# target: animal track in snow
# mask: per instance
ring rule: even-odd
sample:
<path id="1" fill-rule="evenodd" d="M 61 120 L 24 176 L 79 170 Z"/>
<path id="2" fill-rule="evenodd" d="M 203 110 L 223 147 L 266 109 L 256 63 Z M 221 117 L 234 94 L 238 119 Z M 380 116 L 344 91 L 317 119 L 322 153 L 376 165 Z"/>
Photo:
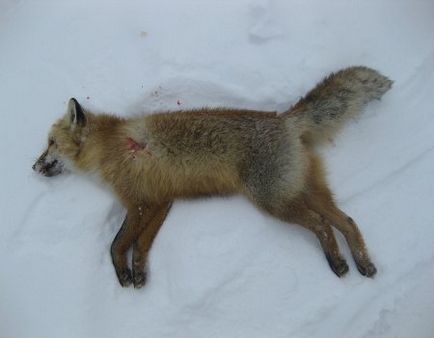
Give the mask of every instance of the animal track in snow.
<path id="1" fill-rule="evenodd" d="M 252 3 L 249 7 L 249 14 L 251 22 L 252 22 L 248 31 L 249 37 L 249 41 L 256 44 L 260 44 L 265 43 L 269 41 L 282 35 L 281 29 L 272 20 L 272 6 L 270 1 L 264 0 L 260 0 Z"/>

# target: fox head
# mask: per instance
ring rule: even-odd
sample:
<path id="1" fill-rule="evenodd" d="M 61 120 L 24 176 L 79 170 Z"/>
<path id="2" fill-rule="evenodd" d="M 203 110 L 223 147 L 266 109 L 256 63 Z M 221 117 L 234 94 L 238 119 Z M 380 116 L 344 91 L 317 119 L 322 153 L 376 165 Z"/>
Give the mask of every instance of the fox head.
<path id="1" fill-rule="evenodd" d="M 78 155 L 85 138 L 87 119 L 84 111 L 75 98 L 71 98 L 68 103 L 66 114 L 53 125 L 49 133 L 47 148 L 37 160 L 32 168 L 37 172 L 45 176 L 50 177 L 60 174 L 71 165 Z"/>

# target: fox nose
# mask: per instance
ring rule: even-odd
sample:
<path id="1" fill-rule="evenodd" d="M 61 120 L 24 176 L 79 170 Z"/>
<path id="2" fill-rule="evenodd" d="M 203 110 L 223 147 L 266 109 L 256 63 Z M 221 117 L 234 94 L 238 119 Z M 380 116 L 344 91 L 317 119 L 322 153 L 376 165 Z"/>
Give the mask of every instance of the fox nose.
<path id="1" fill-rule="evenodd" d="M 37 169 L 36 168 L 36 164 L 38 163 L 34 163 L 32 167 L 32 168 L 35 172 Z"/>

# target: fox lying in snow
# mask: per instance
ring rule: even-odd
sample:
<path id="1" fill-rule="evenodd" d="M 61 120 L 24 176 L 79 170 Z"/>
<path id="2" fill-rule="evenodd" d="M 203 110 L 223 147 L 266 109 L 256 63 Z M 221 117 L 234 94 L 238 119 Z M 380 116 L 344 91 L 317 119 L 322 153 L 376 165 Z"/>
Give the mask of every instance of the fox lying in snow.
<path id="1" fill-rule="evenodd" d="M 85 172 L 97 172 L 104 182 L 110 185 L 127 210 L 127 215 L 111 246 L 111 256 L 121 286 L 143 287 L 146 279 L 145 266 L 147 254 L 157 233 L 168 213 L 172 203 L 176 199 L 213 195 L 243 194 L 260 209 L 288 223 L 296 223 L 310 230 L 317 236 L 331 268 L 338 277 L 348 272 L 348 266 L 338 249 L 332 226 L 343 232 L 358 269 L 363 276 L 372 277 L 377 271 L 370 259 L 361 234 L 355 222 L 336 206 L 331 192 L 327 185 L 320 158 L 314 149 L 316 144 L 332 136 L 340 125 L 360 112 L 366 103 L 381 96 L 391 88 L 392 81 L 374 70 L 364 67 L 351 67 L 330 75 L 287 111 L 283 113 L 221 108 L 159 113 L 142 117 L 124 118 L 103 114 L 97 115 L 84 110 L 74 98 L 69 100 L 66 115 L 52 126 L 48 139 L 48 147 L 33 166 L 33 170 L 50 177 L 60 174 L 67 166 Z M 132 270 L 128 266 L 127 251 L 133 247 Z"/>

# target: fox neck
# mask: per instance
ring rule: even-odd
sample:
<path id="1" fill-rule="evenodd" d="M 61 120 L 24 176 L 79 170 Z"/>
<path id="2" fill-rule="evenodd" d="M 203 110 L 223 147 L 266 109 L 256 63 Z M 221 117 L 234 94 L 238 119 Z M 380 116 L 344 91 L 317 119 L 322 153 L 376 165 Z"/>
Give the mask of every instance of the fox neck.
<path id="1" fill-rule="evenodd" d="M 124 119 L 110 115 L 103 114 L 99 115 L 93 115 L 88 119 L 88 123 L 82 137 L 82 143 L 79 152 L 73 161 L 76 167 L 81 171 L 93 173 L 98 172 L 104 159 L 107 155 L 107 152 L 115 152 L 117 148 L 117 144 L 121 128 L 124 123 Z"/>

